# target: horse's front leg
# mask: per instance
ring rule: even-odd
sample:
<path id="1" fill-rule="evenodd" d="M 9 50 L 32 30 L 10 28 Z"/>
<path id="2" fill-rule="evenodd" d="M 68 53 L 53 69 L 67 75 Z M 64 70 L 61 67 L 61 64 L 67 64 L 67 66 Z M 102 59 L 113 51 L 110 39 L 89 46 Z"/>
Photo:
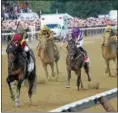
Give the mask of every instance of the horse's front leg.
<path id="1" fill-rule="evenodd" d="M 105 73 L 108 73 L 109 72 L 107 64 L 108 60 L 105 60 L 106 64 L 106 68 Z"/>
<path id="2" fill-rule="evenodd" d="M 58 75 L 59 73 L 58 62 L 55 62 L 56 66 L 56 69 Z"/>
<path id="3" fill-rule="evenodd" d="M 111 74 L 109 64 L 109 60 L 106 60 L 107 69 L 109 73 L 109 76 L 111 76 Z"/>
<path id="4" fill-rule="evenodd" d="M 47 77 L 48 80 L 48 73 L 47 68 L 47 64 L 44 64 L 43 62 L 43 67 L 45 72 L 45 76 Z"/>
<path id="5" fill-rule="evenodd" d="M 77 87 L 79 92 L 80 83 L 82 88 L 83 88 L 83 85 L 81 77 L 81 70 L 79 70 L 77 74 Z"/>
<path id="6" fill-rule="evenodd" d="M 88 81 L 91 81 L 91 78 L 89 74 L 89 63 L 87 62 L 85 62 L 84 67 L 86 73 L 88 77 Z"/>
<path id="7" fill-rule="evenodd" d="M 51 68 L 51 72 L 53 73 L 51 73 L 53 77 L 55 76 L 54 69 L 54 63 L 52 63 L 51 65 L 50 63 Z"/>
<path id="8" fill-rule="evenodd" d="M 10 79 L 9 75 L 6 80 L 7 84 L 8 84 L 11 96 L 11 99 L 14 101 L 15 100 L 15 96 L 14 96 L 12 88 L 10 83 L 12 82 Z"/>
<path id="9" fill-rule="evenodd" d="M 68 79 L 66 88 L 70 88 L 70 84 L 71 74 L 71 70 L 68 66 L 67 69 Z"/>
<path id="10" fill-rule="evenodd" d="M 23 83 L 23 79 L 21 79 L 18 81 L 16 93 L 15 103 L 16 107 L 19 107 L 20 103 L 20 91 L 22 83 Z"/>

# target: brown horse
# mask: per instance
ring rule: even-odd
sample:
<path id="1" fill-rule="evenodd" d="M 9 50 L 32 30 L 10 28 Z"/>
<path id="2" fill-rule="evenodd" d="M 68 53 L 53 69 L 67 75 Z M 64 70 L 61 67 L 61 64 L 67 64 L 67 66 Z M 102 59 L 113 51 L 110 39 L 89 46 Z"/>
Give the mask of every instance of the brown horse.
<path id="1" fill-rule="evenodd" d="M 104 44 L 102 46 L 102 55 L 105 60 L 107 67 L 105 72 L 110 74 L 108 75 L 111 76 L 111 74 L 109 62 L 112 60 L 113 60 L 115 64 L 117 56 L 117 37 L 115 36 L 111 36 L 109 32 L 106 32 L 103 38 L 104 40 Z"/>
<path id="2" fill-rule="evenodd" d="M 52 40 L 50 39 L 48 39 L 44 37 L 42 37 L 39 42 L 39 47 L 40 45 L 39 49 L 40 48 L 38 52 L 38 55 L 41 59 L 43 66 L 47 79 L 48 79 L 48 74 L 49 76 L 47 69 L 47 67 L 48 63 L 51 67 L 52 74 L 53 78 L 55 76 L 54 69 L 54 61 L 56 65 L 56 70 L 58 75 L 59 73 L 58 62 L 60 58 L 58 49 L 56 45 L 55 44 L 56 49 L 55 47 L 55 51 L 54 53 L 54 49 L 53 45 L 54 47 Z"/>
<path id="3" fill-rule="evenodd" d="M 79 87 L 81 83 L 81 85 L 82 89 L 83 87 L 81 76 L 81 70 L 84 65 L 84 67 L 85 71 L 88 77 L 88 81 L 91 81 L 91 77 L 89 75 L 89 63 L 88 62 L 84 62 L 84 54 L 81 52 L 82 51 L 77 48 L 73 39 L 70 40 L 68 42 L 67 50 L 68 54 L 67 52 L 66 63 L 67 67 L 68 79 L 68 83 L 66 87 L 66 88 L 70 88 L 70 84 L 71 74 L 72 69 L 73 70 L 77 76 L 77 86 L 79 91 Z"/>

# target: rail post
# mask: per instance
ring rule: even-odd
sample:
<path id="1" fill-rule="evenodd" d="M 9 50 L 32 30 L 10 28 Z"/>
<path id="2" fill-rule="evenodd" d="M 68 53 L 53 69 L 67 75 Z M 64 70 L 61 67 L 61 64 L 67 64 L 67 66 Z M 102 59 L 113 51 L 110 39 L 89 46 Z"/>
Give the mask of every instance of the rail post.
<path id="1" fill-rule="evenodd" d="M 108 101 L 106 97 L 100 97 L 99 99 L 100 103 L 107 112 L 116 112 L 116 111 Z"/>

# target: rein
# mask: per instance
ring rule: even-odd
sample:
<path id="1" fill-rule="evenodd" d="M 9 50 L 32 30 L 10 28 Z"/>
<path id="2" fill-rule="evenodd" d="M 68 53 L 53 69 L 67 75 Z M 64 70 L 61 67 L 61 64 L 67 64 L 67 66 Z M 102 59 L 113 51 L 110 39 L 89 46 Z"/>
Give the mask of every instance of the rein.
<path id="1" fill-rule="evenodd" d="M 77 60 L 81 55 L 80 53 L 75 59 Z"/>

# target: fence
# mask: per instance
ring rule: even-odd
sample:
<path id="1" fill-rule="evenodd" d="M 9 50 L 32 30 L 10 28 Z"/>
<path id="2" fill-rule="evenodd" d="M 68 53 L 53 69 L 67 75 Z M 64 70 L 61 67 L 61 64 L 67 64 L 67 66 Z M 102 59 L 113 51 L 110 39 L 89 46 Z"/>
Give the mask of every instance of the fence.
<path id="1" fill-rule="evenodd" d="M 94 28 L 81 28 L 84 32 L 84 36 L 92 36 L 102 34 L 104 33 L 105 27 L 98 27 Z M 3 33 L 1 34 L 2 36 L 2 43 L 7 42 L 9 41 L 14 34 L 15 33 Z M 38 31 L 34 32 L 27 32 L 29 36 L 29 40 L 32 40 L 33 38 L 33 40 L 37 38 L 37 34 L 40 32 Z M 33 36 L 34 36 L 34 38 L 30 37 Z"/>
<path id="2" fill-rule="evenodd" d="M 74 112 L 81 111 L 87 108 L 89 108 L 95 106 L 95 105 L 100 103 L 100 98 L 102 97 L 106 97 L 107 99 L 111 99 L 115 97 L 117 97 L 118 90 L 116 89 L 118 88 L 115 88 L 107 91 L 93 96 L 80 100 L 79 101 L 68 104 L 56 109 L 49 111 L 50 112 Z"/>

